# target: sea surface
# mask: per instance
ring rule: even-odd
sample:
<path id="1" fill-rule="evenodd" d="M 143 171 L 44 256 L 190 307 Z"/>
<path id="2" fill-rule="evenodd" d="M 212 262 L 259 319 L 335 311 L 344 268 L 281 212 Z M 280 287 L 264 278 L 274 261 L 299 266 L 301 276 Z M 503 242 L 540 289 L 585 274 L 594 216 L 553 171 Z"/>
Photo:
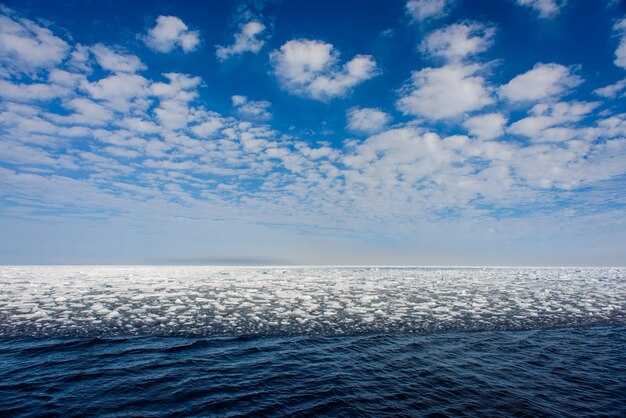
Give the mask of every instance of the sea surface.
<path id="1" fill-rule="evenodd" d="M 520 416 L 626 416 L 626 269 L 543 268 L 205 267 L 0 267 L 0 416 Z"/>

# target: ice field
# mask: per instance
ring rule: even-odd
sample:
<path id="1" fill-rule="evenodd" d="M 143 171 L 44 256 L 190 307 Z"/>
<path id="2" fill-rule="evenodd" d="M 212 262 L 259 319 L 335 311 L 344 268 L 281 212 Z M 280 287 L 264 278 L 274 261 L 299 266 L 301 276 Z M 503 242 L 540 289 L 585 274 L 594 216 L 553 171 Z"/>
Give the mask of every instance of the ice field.
<path id="1" fill-rule="evenodd" d="M 428 332 L 446 330 L 482 330 L 527 329 L 626 324 L 626 270 L 618 268 L 448 268 L 260 267 L 99 267 L 70 266 L 66 267 L 0 267 L 0 336 L 127 335 L 348 335 L 375 332 Z"/>

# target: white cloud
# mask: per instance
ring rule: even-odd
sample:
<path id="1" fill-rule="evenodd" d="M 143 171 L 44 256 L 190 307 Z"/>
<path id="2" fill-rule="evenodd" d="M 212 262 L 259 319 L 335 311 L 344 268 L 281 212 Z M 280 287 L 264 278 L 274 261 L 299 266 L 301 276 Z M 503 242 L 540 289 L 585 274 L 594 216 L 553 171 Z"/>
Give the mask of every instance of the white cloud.
<path id="1" fill-rule="evenodd" d="M 595 90 L 594 89 L 594 93 L 602 97 L 609 98 L 613 98 L 617 97 L 621 93 L 623 93 L 626 88 L 626 79 L 623 79 L 615 83 Z"/>
<path id="2" fill-rule="evenodd" d="M 111 146 L 103 148 L 103 151 L 107 153 L 116 157 L 125 158 L 136 158 L 141 156 L 142 154 L 134 150 L 118 147 Z"/>
<path id="3" fill-rule="evenodd" d="M 145 97 L 148 93 L 148 80 L 141 76 L 136 74 L 118 73 L 94 82 L 84 83 L 82 86 L 94 99 L 106 101 L 110 106 L 119 111 L 127 111 L 133 104 L 133 99 Z"/>
<path id="4" fill-rule="evenodd" d="M 160 52 L 170 52 L 178 46 L 186 53 L 190 52 L 196 49 L 200 42 L 199 33 L 196 31 L 189 30 L 188 26 L 179 18 L 174 16 L 159 16 L 156 21 L 156 25 L 148 31 L 147 35 L 143 38 L 146 44 L 153 49 Z"/>
<path id="5" fill-rule="evenodd" d="M 169 83 L 157 82 L 153 83 L 150 88 L 153 94 L 157 96 L 177 99 L 187 101 L 197 97 L 197 92 L 194 90 L 201 84 L 201 78 L 196 76 L 191 76 L 179 73 L 164 73 L 163 76 L 168 79 Z"/>
<path id="6" fill-rule="evenodd" d="M 2 65 L 12 70 L 20 72 L 31 72 L 43 67 L 50 67 L 60 62 L 67 54 L 70 46 L 63 40 L 56 36 L 48 29 L 40 26 L 29 20 L 8 16 L 12 12 L 8 9 L 0 6 L 0 27 L 0 61 Z"/>
<path id="7" fill-rule="evenodd" d="M 535 65 L 532 69 L 525 73 L 517 76 L 499 89 L 500 96 L 513 102 L 518 101 L 537 101 L 554 96 L 560 96 L 565 94 L 571 89 L 579 85 L 583 82 L 582 78 L 572 73 L 572 69 L 559 64 L 540 64 Z"/>
<path id="8" fill-rule="evenodd" d="M 344 175 L 352 190 L 358 192 L 352 196 L 360 207 L 372 211 L 380 211 L 379 215 L 389 211 L 401 216 L 417 216 L 420 209 L 428 208 L 427 212 L 468 204 L 480 194 L 490 199 L 506 199 L 506 192 L 510 190 L 513 183 L 508 167 L 499 159 L 507 154 L 509 146 L 489 141 L 474 141 L 465 136 L 452 136 L 443 138 L 432 132 L 421 132 L 416 128 L 400 128 L 386 131 L 369 138 L 343 157 L 343 163 L 349 168 Z M 380 202 L 374 206 L 371 202 Z"/>
<path id="9" fill-rule="evenodd" d="M 71 91 L 65 87 L 53 84 L 42 83 L 22 84 L 16 84 L 9 81 L 0 79 L 0 97 L 20 101 L 28 101 L 35 100 L 44 101 L 65 96 L 71 93 Z"/>
<path id="10" fill-rule="evenodd" d="M 407 13 L 416 21 L 421 22 L 429 19 L 442 17 L 446 15 L 453 2 L 450 0 L 409 0 L 406 4 Z"/>
<path id="11" fill-rule="evenodd" d="M 528 135 L 531 140 L 488 140 L 501 136 L 507 121 L 505 114 L 495 113 L 463 115 L 493 103 L 492 93 L 481 73 L 485 66 L 458 62 L 484 47 L 471 44 L 447 53 L 447 47 L 431 49 L 452 62 L 441 68 L 428 68 L 415 72 L 397 104 L 407 114 L 439 119 L 456 116 L 470 134 L 446 136 L 428 130 L 415 121 L 397 123 L 389 130 L 390 116 L 376 108 L 351 108 L 347 114 L 346 128 L 370 136 L 357 140 L 310 143 L 310 138 L 299 138 L 295 131 L 282 133 L 256 121 L 270 103 L 233 96 L 233 106 L 246 121 L 212 112 L 198 94 L 201 79 L 187 74 L 165 73 L 162 80 L 151 80 L 126 71 L 133 69 L 128 60 L 112 60 L 108 67 L 115 72 L 98 79 L 101 70 L 86 78 L 92 58 L 84 46 L 69 49 L 75 56 L 24 81 L 1 80 L 0 93 L 10 100 L 0 101 L 1 160 L 0 181 L 10 216 L 46 216 L 51 213 L 73 225 L 86 218 L 106 219 L 107 229 L 116 222 L 141 222 L 141 230 L 151 229 L 143 223 L 154 218 L 155 231 L 164 224 L 158 214 L 171 213 L 171 230 L 187 224 L 195 235 L 208 236 L 204 229 L 216 223 L 232 226 L 233 219 L 248 220 L 303 232 L 320 227 L 356 236 L 389 236 L 401 230 L 418 231 L 420 223 L 439 226 L 442 210 L 470 223 L 493 228 L 492 212 L 523 207 L 525 213 L 548 213 L 565 199 L 578 198 L 584 211 L 596 201 L 611 199 L 622 191 L 626 152 L 626 115 L 611 115 L 611 109 L 595 113 L 596 104 L 580 102 L 556 103 L 558 96 L 571 87 L 552 88 L 547 100 L 509 128 L 509 134 Z M 289 82 L 302 95 L 327 99 L 352 87 L 376 70 L 373 59 L 342 62 L 331 45 L 314 40 L 311 48 L 299 50 L 288 58 L 279 50 Z M 520 215 L 525 226 L 536 221 L 534 215 Z M 506 216 L 502 225 L 517 221 Z M 601 218 L 607 213 L 592 207 Z M 465 229 L 459 235 L 475 237 Z M 58 99 L 53 106 L 43 100 Z M 477 35 L 469 34 L 461 44 Z M 457 128 L 446 124 L 444 130 Z"/>
<path id="12" fill-rule="evenodd" d="M 18 164 L 27 166 L 32 165 L 55 167 L 60 167 L 73 169 L 78 168 L 68 160 L 70 157 L 62 156 L 56 158 L 50 153 L 38 147 L 30 146 L 11 141 L 3 141 L 2 147 L 0 147 L 0 161 L 11 164 Z"/>
<path id="13" fill-rule="evenodd" d="M 461 115 L 466 112 L 480 109 L 492 103 L 493 99 L 490 90 L 487 86 L 484 77 L 475 74 L 481 69 L 478 65 L 449 64 L 440 68 L 427 68 L 413 72 L 410 83 L 401 90 L 401 97 L 396 103 L 399 110 L 406 114 L 426 117 L 434 120 L 449 118 Z"/>
<path id="14" fill-rule="evenodd" d="M 347 128 L 353 132 L 369 134 L 373 134 L 382 131 L 391 120 L 391 116 L 377 108 L 352 108 L 347 113 Z"/>
<path id="15" fill-rule="evenodd" d="M 386 131 L 371 137 L 355 146 L 353 150 L 342 155 L 342 162 L 348 167 L 342 174 L 350 186 L 345 193 L 363 209 L 374 210 L 371 202 L 381 202 L 374 207 L 386 214 L 402 208 L 409 214 L 412 208 L 428 207 L 429 212 L 438 208 L 469 207 L 478 196 L 482 196 L 478 203 L 491 202 L 501 206 L 523 204 L 536 198 L 545 199 L 545 194 L 537 194 L 546 189 L 555 188 L 565 190 L 592 184 L 602 179 L 609 179 L 624 170 L 619 161 L 624 158 L 626 151 L 626 142 L 622 139 L 607 141 L 572 141 L 555 144 L 544 143 L 525 146 L 513 141 L 473 141 L 464 136 L 441 137 L 431 132 L 424 132 L 416 128 L 401 128 Z M 581 109 L 573 110 L 575 105 L 568 108 L 574 113 L 580 113 Z M 571 121 L 579 116 L 568 116 Z"/>
<path id="16" fill-rule="evenodd" d="M 468 119 L 462 125 L 469 131 L 471 135 L 483 140 L 488 140 L 499 137 L 504 134 L 504 128 L 508 120 L 506 117 L 499 113 L 489 113 L 476 116 Z"/>
<path id="17" fill-rule="evenodd" d="M 145 66 L 137 56 L 114 51 L 110 48 L 102 44 L 97 44 L 91 48 L 91 50 L 95 56 L 98 63 L 103 69 L 115 72 L 135 73 L 146 68 Z"/>
<path id="18" fill-rule="evenodd" d="M 66 107 L 74 110 L 78 113 L 72 122 L 77 123 L 91 125 L 100 125 L 112 119 L 113 115 L 111 111 L 103 106 L 85 98 L 74 98 L 67 103 Z"/>
<path id="19" fill-rule="evenodd" d="M 178 100 L 161 100 L 160 104 L 154 111 L 158 120 L 163 127 L 173 130 L 182 128 L 186 126 L 190 118 L 189 115 L 189 108 L 186 103 Z"/>
<path id="20" fill-rule="evenodd" d="M 374 58 L 368 55 L 358 55 L 346 63 L 340 68 L 338 64 L 338 53 L 331 44 L 320 41 L 299 39 L 288 41 L 278 50 L 271 52 L 270 57 L 276 75 L 284 88 L 294 94 L 310 97 L 322 101 L 345 95 L 354 87 L 378 74 L 377 66 Z"/>
<path id="21" fill-rule="evenodd" d="M 137 117 L 128 116 L 119 121 L 118 125 L 127 129 L 135 132 L 139 134 L 153 134 L 158 133 L 162 130 L 157 124 L 149 120 Z"/>
<path id="22" fill-rule="evenodd" d="M 491 46 L 495 32 L 495 28 L 476 22 L 453 24 L 439 29 L 428 35 L 423 41 L 420 46 L 421 51 L 431 56 L 436 57 L 443 58 L 449 61 L 458 61 L 467 57 L 484 51 Z"/>
<path id="23" fill-rule="evenodd" d="M 522 135 L 529 137 L 536 141 L 546 141 L 553 142 L 571 139 L 572 135 L 571 131 L 552 128 L 570 123 L 577 122 L 592 112 L 598 105 L 598 103 L 592 102 L 582 102 L 575 101 L 571 102 L 562 102 L 551 104 L 539 104 L 534 106 L 530 111 L 531 115 L 512 124 L 507 131 L 510 133 Z"/>
<path id="24" fill-rule="evenodd" d="M 86 76 L 83 74 L 71 72 L 59 69 L 54 69 L 49 72 L 48 76 L 48 80 L 53 84 L 54 84 L 69 88 L 76 88 L 86 81 Z"/>
<path id="25" fill-rule="evenodd" d="M 191 127 L 191 131 L 196 135 L 201 138 L 205 138 L 211 136 L 224 126 L 223 120 L 217 115 L 210 115 L 200 123 Z"/>
<path id="26" fill-rule="evenodd" d="M 609 138 L 626 137 L 626 113 L 621 113 L 623 114 L 614 115 L 604 119 L 598 120 L 598 127 L 600 128 L 600 132 L 597 136 L 603 136 Z"/>
<path id="27" fill-rule="evenodd" d="M 90 54 L 89 52 L 90 48 L 79 44 L 73 46 L 75 47 L 70 54 L 70 58 L 67 63 L 70 68 L 85 73 L 90 73 L 92 69 L 91 70 Z"/>
<path id="28" fill-rule="evenodd" d="M 272 115 L 268 110 L 271 105 L 270 101 L 256 101 L 248 100 L 247 96 L 234 95 L 231 98 L 233 106 L 234 106 L 237 114 L 245 119 L 264 121 L 271 119 Z"/>
<path id="29" fill-rule="evenodd" d="M 216 56 L 222 61 L 228 60 L 231 56 L 240 54 L 247 52 L 258 53 L 266 41 L 258 38 L 266 29 L 265 25 L 256 21 L 251 21 L 241 25 L 240 32 L 235 34 L 235 39 L 234 43 L 228 46 L 218 46 L 216 52 Z"/>
<path id="30" fill-rule="evenodd" d="M 539 17 L 544 18 L 549 18 L 553 17 L 559 13 L 562 7 L 566 4 L 566 0 L 516 0 L 518 5 L 525 6 L 531 8 L 538 13 Z"/>
<path id="31" fill-rule="evenodd" d="M 618 32 L 620 36 L 620 42 L 618 47 L 615 52 L 615 57 L 614 64 L 619 67 L 626 69 L 626 19 L 623 19 L 614 25 L 614 30 Z"/>
<path id="32" fill-rule="evenodd" d="M 198 95 L 196 88 L 201 82 L 200 77 L 194 77 L 178 73 L 167 73 L 162 75 L 169 80 L 169 83 L 156 82 L 151 85 L 150 89 L 152 93 L 160 98 L 160 104 L 154 111 L 158 120 L 165 128 L 175 130 L 187 126 L 189 122 L 195 120 L 190 113 L 188 102 L 196 98 Z"/>
<path id="33" fill-rule="evenodd" d="M 68 115 L 60 115 L 56 113 L 46 113 L 46 118 L 56 123 L 64 125 L 77 125 L 100 126 L 112 120 L 114 116 L 113 111 L 98 103 L 83 97 L 76 97 L 63 103 L 64 107 L 75 112 Z"/>

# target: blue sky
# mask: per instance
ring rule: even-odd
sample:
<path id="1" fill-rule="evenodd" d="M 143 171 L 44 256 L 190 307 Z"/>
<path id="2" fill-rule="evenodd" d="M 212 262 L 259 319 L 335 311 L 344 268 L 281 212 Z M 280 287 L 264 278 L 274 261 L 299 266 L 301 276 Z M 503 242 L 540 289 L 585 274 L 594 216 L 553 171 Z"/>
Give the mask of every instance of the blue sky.
<path id="1" fill-rule="evenodd" d="M 626 6 L 620 1 L 548 0 L 397 0 L 387 2 L 347 1 L 83 2 L 9 1 L 0 6 L 0 263 L 175 263 L 264 264 L 268 263 L 458 265 L 499 264 L 530 265 L 626 265 L 626 106 Z"/>

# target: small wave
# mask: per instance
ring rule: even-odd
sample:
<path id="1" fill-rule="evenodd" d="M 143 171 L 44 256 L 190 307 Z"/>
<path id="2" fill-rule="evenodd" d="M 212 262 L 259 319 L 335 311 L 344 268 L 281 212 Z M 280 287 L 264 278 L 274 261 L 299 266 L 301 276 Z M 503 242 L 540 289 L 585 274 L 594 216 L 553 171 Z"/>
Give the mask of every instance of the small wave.
<path id="1" fill-rule="evenodd" d="M 0 416 L 50 416 L 266 416 L 410 416 L 435 414 L 481 416 L 624 416 L 626 409 L 626 326 L 530 331 L 491 331 L 421 335 L 377 335 L 317 337 L 238 338 L 142 337 L 107 339 L 55 338 L 52 345 L 49 338 L 29 339 L 31 347 L 41 345 L 38 357 L 21 350 L 27 339 L 9 338 L 0 339 Z"/>

